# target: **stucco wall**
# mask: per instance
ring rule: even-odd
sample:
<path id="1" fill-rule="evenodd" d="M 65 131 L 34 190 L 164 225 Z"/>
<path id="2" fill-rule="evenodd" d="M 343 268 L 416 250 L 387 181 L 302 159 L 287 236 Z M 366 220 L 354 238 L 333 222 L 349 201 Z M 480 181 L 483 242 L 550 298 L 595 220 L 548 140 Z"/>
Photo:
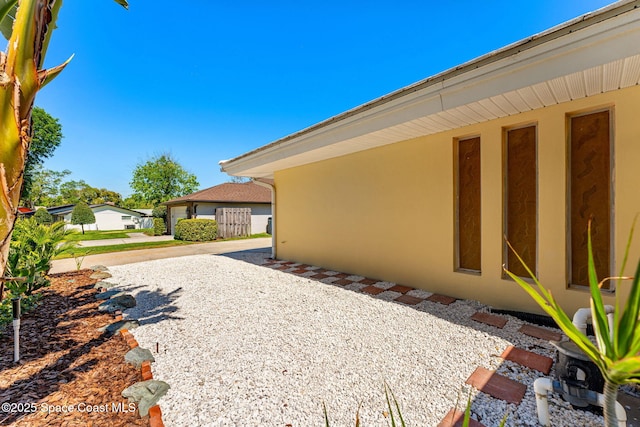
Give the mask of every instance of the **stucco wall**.
<path id="1" fill-rule="evenodd" d="M 475 299 L 499 308 L 537 312 L 541 311 L 516 284 L 502 277 L 503 249 L 503 149 L 503 128 L 535 123 L 538 127 L 538 277 L 569 312 L 588 305 L 588 294 L 584 289 L 567 288 L 566 224 L 567 114 L 613 107 L 614 185 L 614 271 L 618 271 L 633 218 L 640 210 L 640 181 L 636 178 L 640 159 L 640 121 L 637 116 L 640 105 L 640 87 L 600 95 L 431 136 L 415 139 L 299 167 L 276 172 L 277 240 L 277 257 L 404 284 L 456 297 Z M 481 164 L 482 274 L 476 275 L 454 271 L 454 180 L 453 139 L 477 135 L 481 136 Z M 632 274 L 640 254 L 640 243 L 632 247 L 628 274 Z M 617 290 L 623 297 L 627 295 L 628 284 L 622 284 Z M 610 293 L 605 295 L 605 302 L 614 303 Z"/>

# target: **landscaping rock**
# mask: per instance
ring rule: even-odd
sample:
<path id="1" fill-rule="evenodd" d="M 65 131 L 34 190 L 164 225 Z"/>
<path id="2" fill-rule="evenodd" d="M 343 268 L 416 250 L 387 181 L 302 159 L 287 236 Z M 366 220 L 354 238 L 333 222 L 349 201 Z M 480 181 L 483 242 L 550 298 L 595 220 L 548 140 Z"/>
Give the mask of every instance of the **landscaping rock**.
<path id="1" fill-rule="evenodd" d="M 95 265 L 88 268 L 94 271 L 99 271 L 104 272 L 108 271 L 108 268 L 106 266 L 102 265 Z"/>
<path id="2" fill-rule="evenodd" d="M 128 294 L 124 294 L 110 299 L 102 303 L 98 306 L 98 310 L 101 311 L 114 312 L 120 310 L 124 310 L 128 308 L 136 307 L 136 302 L 134 297 Z"/>
<path id="3" fill-rule="evenodd" d="M 97 279 L 99 280 L 109 278 L 113 276 L 109 273 L 104 271 L 96 271 L 95 273 L 91 274 L 90 278 L 93 279 Z"/>
<path id="4" fill-rule="evenodd" d="M 138 403 L 139 416 L 143 417 L 148 415 L 149 408 L 155 406 L 161 397 L 165 395 L 170 387 L 168 384 L 162 381 L 154 380 L 149 380 L 136 383 L 122 391 L 122 396 L 129 399 L 129 401 Z"/>
<path id="5" fill-rule="evenodd" d="M 138 369 L 141 369 L 142 363 L 146 361 L 155 362 L 155 360 L 150 350 L 139 347 L 136 347 L 131 350 L 125 354 L 125 361 L 133 365 Z"/>
<path id="6" fill-rule="evenodd" d="M 109 282 L 102 281 L 98 281 L 94 286 L 95 289 L 99 289 L 104 288 L 109 289 L 114 287 L 118 285 L 117 284 Z"/>
<path id="7" fill-rule="evenodd" d="M 95 295 L 95 298 L 99 300 L 105 300 L 109 299 L 113 297 L 116 297 L 120 295 L 124 295 L 124 292 L 117 290 L 113 289 L 103 292 L 99 293 Z"/>
<path id="8" fill-rule="evenodd" d="M 132 319 L 130 320 L 121 320 L 104 326 L 97 329 L 101 332 L 106 332 L 111 335 L 116 333 L 123 329 L 131 330 L 140 326 L 138 320 Z"/>

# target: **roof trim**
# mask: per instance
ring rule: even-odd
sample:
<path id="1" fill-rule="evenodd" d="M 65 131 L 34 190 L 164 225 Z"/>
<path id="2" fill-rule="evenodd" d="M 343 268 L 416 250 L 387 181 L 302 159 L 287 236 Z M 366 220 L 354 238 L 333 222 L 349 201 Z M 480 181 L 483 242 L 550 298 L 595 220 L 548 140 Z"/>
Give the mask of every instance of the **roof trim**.
<path id="1" fill-rule="evenodd" d="M 244 162 L 252 162 L 259 164 L 274 163 L 274 159 L 259 159 L 271 152 L 287 150 L 295 142 L 297 147 L 288 152 L 288 156 L 297 155 L 307 151 L 319 148 L 319 144 L 308 148 L 298 147 L 303 140 L 352 122 L 370 120 L 372 115 L 382 111 L 388 113 L 401 110 L 421 96 L 429 95 L 435 98 L 427 101 L 440 104 L 436 106 L 441 112 L 446 110 L 445 100 L 441 97 L 444 89 L 466 90 L 464 83 L 471 79 L 485 79 L 489 80 L 510 67 L 516 67 L 541 55 L 541 46 L 545 45 L 544 53 L 558 48 L 556 40 L 569 36 L 566 44 L 570 45 L 574 39 L 581 41 L 581 37 L 598 37 L 591 34 L 574 36 L 575 33 L 637 9 L 640 5 L 640 0 L 623 0 L 579 17 L 517 42 L 410 85 L 349 110 L 229 160 L 220 161 L 221 170 L 230 174 L 243 176 L 251 167 Z M 329 135 L 326 144 L 338 143 L 352 137 L 353 132 L 345 131 L 343 135 Z M 500 66 L 500 61 L 512 58 L 517 57 L 512 61 Z M 266 174 L 254 174 L 249 176 L 265 178 Z M 477 84 L 477 80 L 472 83 Z"/>

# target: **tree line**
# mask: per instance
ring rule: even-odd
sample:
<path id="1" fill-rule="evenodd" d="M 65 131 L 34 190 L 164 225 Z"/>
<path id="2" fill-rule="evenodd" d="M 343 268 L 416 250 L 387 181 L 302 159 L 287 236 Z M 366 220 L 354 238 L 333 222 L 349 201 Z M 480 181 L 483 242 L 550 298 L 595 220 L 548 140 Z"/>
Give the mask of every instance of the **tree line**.
<path id="1" fill-rule="evenodd" d="M 89 205 L 93 204 L 112 203 L 118 206 L 131 209 L 138 208 L 152 208 L 165 201 L 191 193 L 198 189 L 199 183 L 196 176 L 182 167 L 172 155 L 167 153 L 156 155 L 136 165 L 133 171 L 130 185 L 133 191 L 132 195 L 124 199 L 120 193 L 104 188 L 93 187 L 83 180 L 64 180 L 71 174 L 70 170 L 56 171 L 43 168 L 44 161 L 51 157 L 63 138 L 62 127 L 58 119 L 54 118 L 41 108 L 34 107 L 32 115 L 32 128 L 33 136 L 25 167 L 23 187 L 21 195 L 21 205 L 31 208 L 42 206 L 48 207 L 67 204 L 85 203 Z"/>

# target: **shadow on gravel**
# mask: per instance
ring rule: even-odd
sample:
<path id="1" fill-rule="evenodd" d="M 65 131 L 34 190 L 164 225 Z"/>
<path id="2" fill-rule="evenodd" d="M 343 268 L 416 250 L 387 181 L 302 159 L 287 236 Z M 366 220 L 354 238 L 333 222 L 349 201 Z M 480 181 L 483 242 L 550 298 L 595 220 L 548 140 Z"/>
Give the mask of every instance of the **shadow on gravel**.
<path id="1" fill-rule="evenodd" d="M 220 254 L 214 256 L 223 256 L 247 262 L 258 265 L 261 265 L 265 260 L 271 256 L 271 248 L 267 247 L 268 248 L 259 248 L 239 251 L 231 252 Z"/>
<path id="2" fill-rule="evenodd" d="M 129 318 L 137 319 L 140 325 L 146 325 L 158 323 L 168 319 L 177 320 L 183 320 L 184 318 L 177 315 L 178 307 L 173 303 L 181 296 L 183 289 L 180 287 L 168 293 L 164 293 L 158 290 L 152 291 L 142 290 L 135 295 L 136 300 L 139 304 L 135 307 L 126 310 L 126 313 Z M 143 306 L 139 303 L 144 301 Z M 127 292 L 132 289 L 127 288 Z"/>

